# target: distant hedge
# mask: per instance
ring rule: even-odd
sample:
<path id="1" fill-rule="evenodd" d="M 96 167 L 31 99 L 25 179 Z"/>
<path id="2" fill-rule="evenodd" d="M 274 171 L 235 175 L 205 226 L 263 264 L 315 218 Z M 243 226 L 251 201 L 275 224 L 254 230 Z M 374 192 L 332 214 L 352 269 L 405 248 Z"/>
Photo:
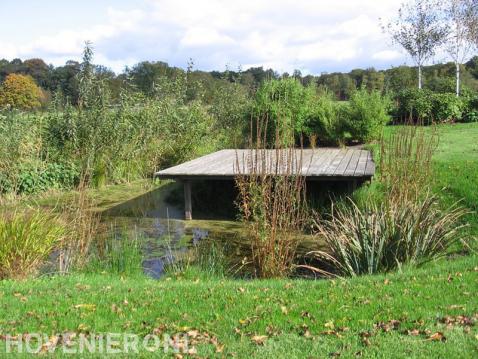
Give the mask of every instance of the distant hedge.
<path id="1" fill-rule="evenodd" d="M 395 105 L 392 113 L 395 121 L 400 122 L 410 120 L 417 123 L 429 124 L 435 122 L 435 123 L 454 122 L 472 122 L 478 120 L 478 97 L 476 94 L 466 93 L 459 97 L 452 93 L 436 93 L 426 89 L 406 89 L 397 93 L 395 97 Z"/>

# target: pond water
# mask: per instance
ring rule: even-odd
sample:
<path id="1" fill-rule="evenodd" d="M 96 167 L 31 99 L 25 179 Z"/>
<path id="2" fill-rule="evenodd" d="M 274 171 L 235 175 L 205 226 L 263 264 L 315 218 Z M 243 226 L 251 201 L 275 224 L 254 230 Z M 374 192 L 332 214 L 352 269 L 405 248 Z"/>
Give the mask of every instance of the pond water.
<path id="1" fill-rule="evenodd" d="M 154 278 L 160 278 L 164 272 L 166 266 L 179 258 L 184 257 L 193 245 L 204 239 L 218 240 L 239 239 L 242 234 L 242 224 L 236 221 L 216 213 L 215 217 L 208 213 L 208 219 L 197 219 L 190 221 L 184 221 L 184 212 L 181 198 L 177 198 L 182 189 L 177 183 L 168 183 L 139 196 L 112 207 L 102 212 L 101 217 L 103 223 L 109 231 L 121 231 L 134 232 L 139 241 L 143 257 L 143 269 L 146 274 Z M 199 212 L 195 213 L 193 207 L 193 216 L 200 218 L 206 217 Z"/>

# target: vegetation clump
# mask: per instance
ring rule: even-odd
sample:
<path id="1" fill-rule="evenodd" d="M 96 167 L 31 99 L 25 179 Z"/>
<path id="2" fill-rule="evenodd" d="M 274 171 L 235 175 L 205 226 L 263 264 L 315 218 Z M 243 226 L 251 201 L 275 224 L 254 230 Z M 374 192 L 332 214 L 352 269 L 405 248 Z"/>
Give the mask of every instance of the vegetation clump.
<path id="1" fill-rule="evenodd" d="M 56 248 L 60 245 L 67 235 L 66 225 L 62 222 L 57 215 L 51 214 L 46 214 L 40 210 L 35 211 L 17 212 L 10 214 L 1 213 L 0 218 L 0 280 L 9 278 L 20 279 L 26 278 L 37 272 L 39 268 L 52 252 Z"/>

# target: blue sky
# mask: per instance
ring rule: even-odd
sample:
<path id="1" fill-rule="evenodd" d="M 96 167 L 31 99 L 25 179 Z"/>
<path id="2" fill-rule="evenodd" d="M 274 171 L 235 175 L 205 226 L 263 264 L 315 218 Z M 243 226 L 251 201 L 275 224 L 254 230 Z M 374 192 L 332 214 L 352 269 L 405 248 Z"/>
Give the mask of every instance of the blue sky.
<path id="1" fill-rule="evenodd" d="M 392 45 L 379 26 L 379 18 L 392 18 L 400 5 L 400 0 L 214 0 L 96 0 L 69 1 L 51 0 L 0 0 L 0 58 L 25 58 L 39 57 L 52 64 L 59 65 L 70 59 L 79 60 L 84 40 L 92 40 L 95 51 L 95 62 L 108 66 L 117 72 L 140 61 L 164 61 L 176 66 L 185 67 L 189 58 L 193 59 L 196 68 L 204 70 L 224 70 L 227 66 L 232 69 L 240 67 L 260 66 L 271 67 L 280 72 L 299 69 L 304 73 L 319 74 L 323 72 L 341 71 L 369 67 L 383 68 L 406 63 L 407 58 L 400 49 Z"/>

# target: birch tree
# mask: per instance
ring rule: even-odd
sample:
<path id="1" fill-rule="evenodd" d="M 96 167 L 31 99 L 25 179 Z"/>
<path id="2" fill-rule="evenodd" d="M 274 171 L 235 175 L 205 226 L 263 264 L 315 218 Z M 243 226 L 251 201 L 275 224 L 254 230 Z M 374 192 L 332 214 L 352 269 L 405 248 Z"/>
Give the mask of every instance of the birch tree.
<path id="1" fill-rule="evenodd" d="M 456 96 L 460 96 L 460 67 L 475 46 L 473 39 L 473 30 L 472 25 L 475 20 L 476 15 L 473 8 L 473 4 L 477 1 L 463 0 L 448 0 L 445 10 L 446 19 L 449 26 L 449 34 L 445 49 L 455 64 L 456 70 Z"/>
<path id="2" fill-rule="evenodd" d="M 418 89 L 422 88 L 422 66 L 433 57 L 438 47 L 442 45 L 446 39 L 447 31 L 445 24 L 442 20 L 442 13 L 439 9 L 441 8 L 439 2 L 435 0 L 411 0 L 410 2 L 403 4 L 398 11 L 398 15 L 396 19 L 383 28 L 389 33 L 394 43 L 401 45 L 410 56 L 418 68 Z"/>

